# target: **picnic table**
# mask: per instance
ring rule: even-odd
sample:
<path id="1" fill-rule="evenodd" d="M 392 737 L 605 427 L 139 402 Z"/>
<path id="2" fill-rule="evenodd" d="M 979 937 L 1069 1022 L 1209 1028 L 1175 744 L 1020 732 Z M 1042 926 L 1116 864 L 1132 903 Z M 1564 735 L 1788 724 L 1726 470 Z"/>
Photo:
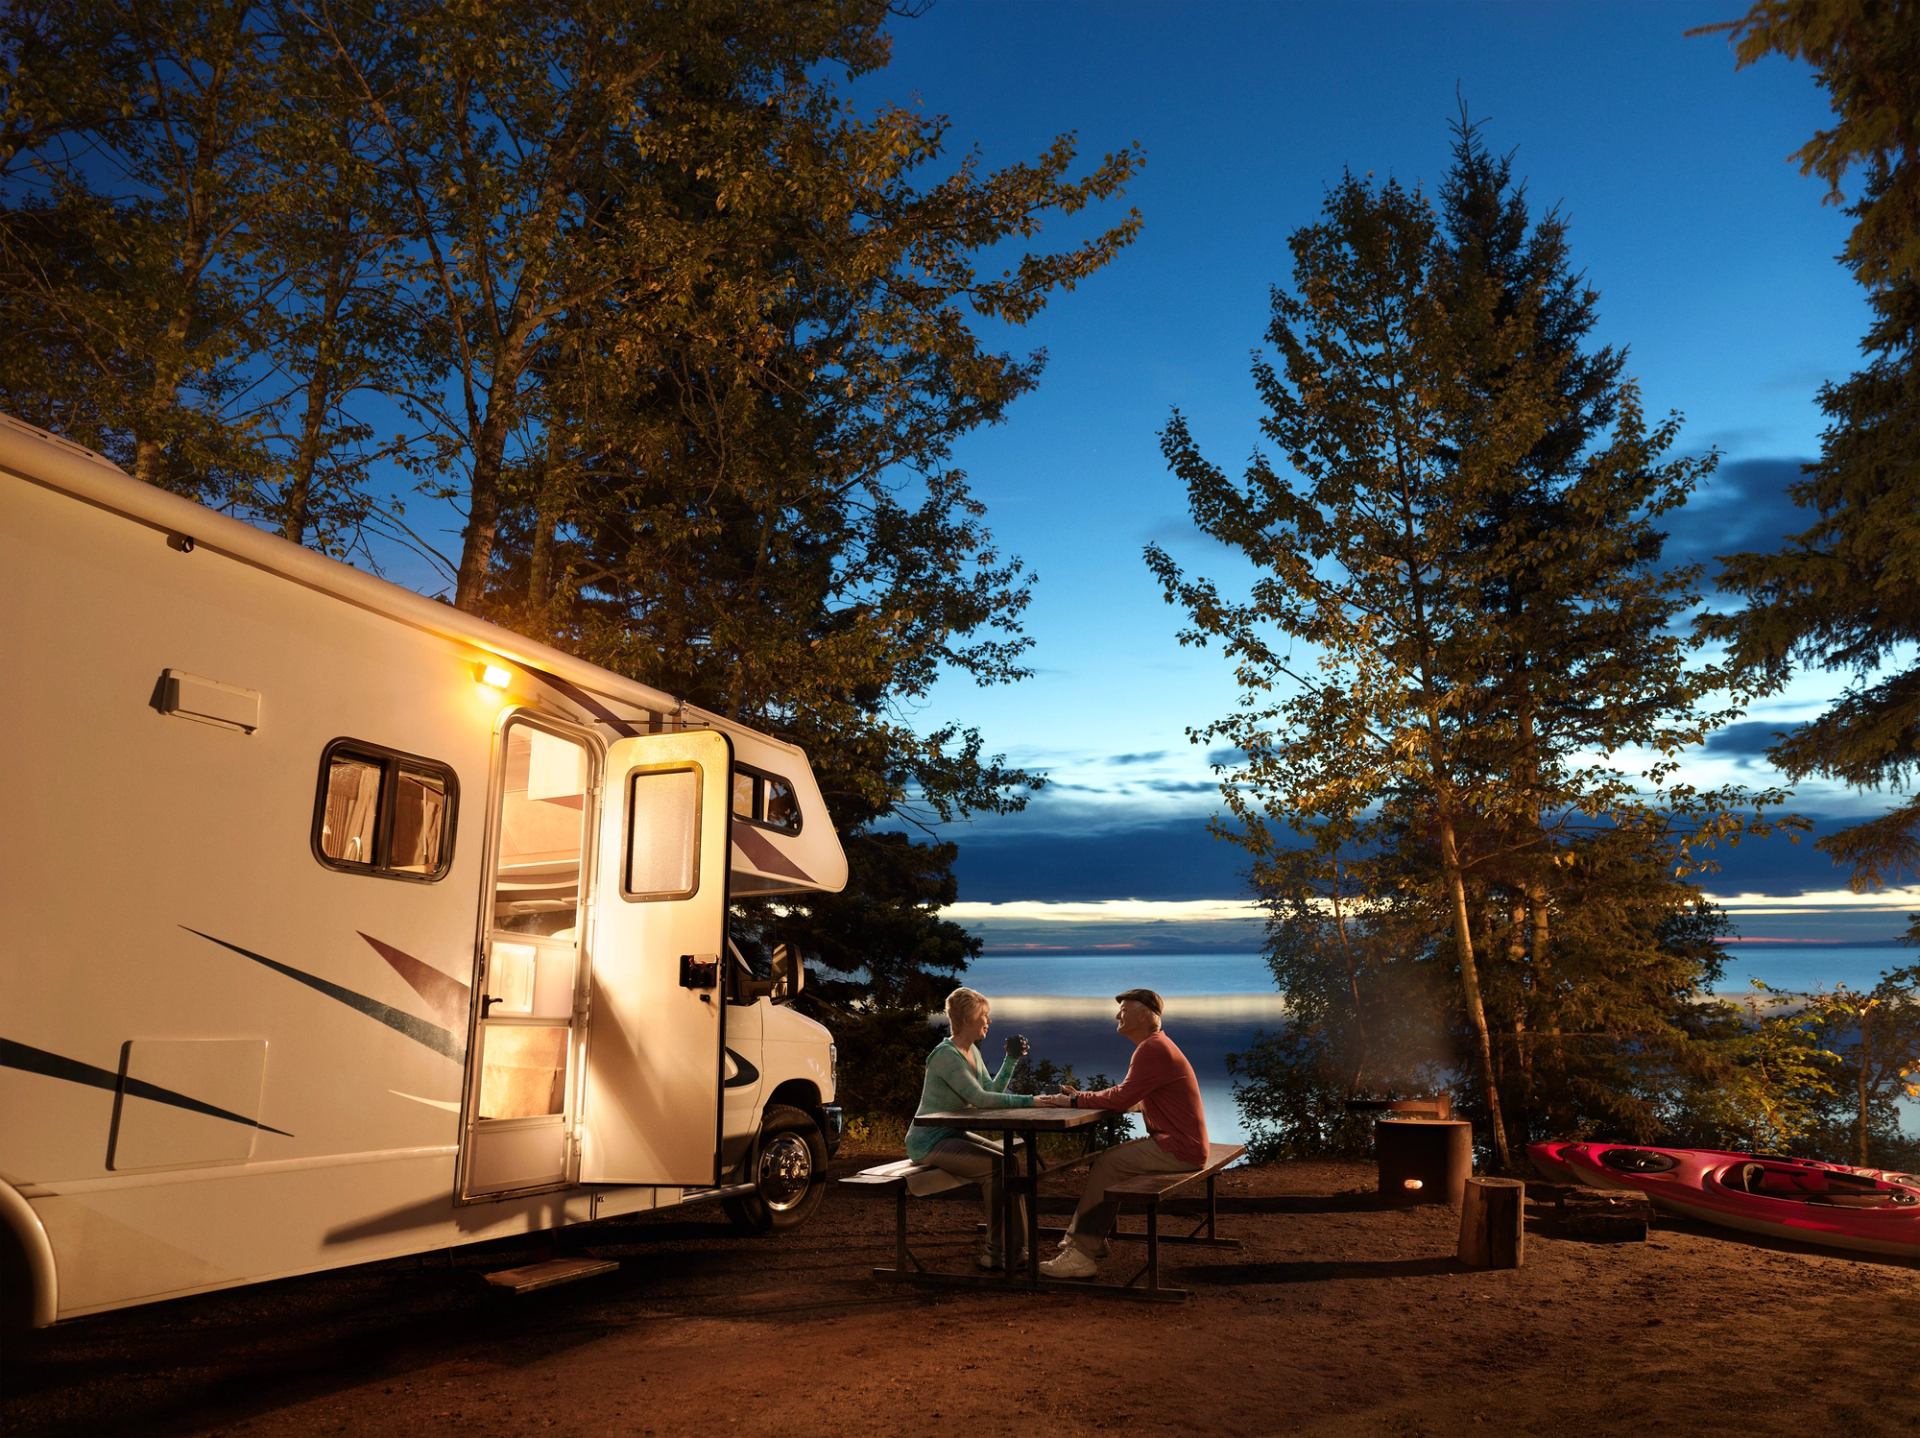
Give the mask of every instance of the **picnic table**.
<path id="1" fill-rule="evenodd" d="M 1091 1147 L 1092 1126 L 1108 1115 L 1106 1110 L 1035 1106 L 1030 1108 L 967 1109 L 915 1115 L 913 1125 L 1000 1135 L 1002 1152 L 1002 1234 L 1010 1234 L 1020 1196 L 1027 1197 L 1026 1262 L 1018 1270 L 1011 1264 L 999 1275 L 931 1273 L 911 1257 L 906 1242 L 906 1199 L 910 1191 L 934 1191 L 929 1187 L 915 1188 L 913 1180 L 931 1176 L 926 1165 L 892 1164 L 854 1177 L 854 1181 L 897 1183 L 896 1266 L 872 1270 L 877 1278 L 936 1286 L 1044 1289 L 1166 1301 L 1187 1298 L 1187 1290 L 1162 1287 L 1159 1282 L 1159 1244 L 1166 1242 L 1239 1249 L 1239 1241 L 1216 1236 L 1215 1178 L 1219 1170 L 1244 1153 L 1244 1146 L 1213 1144 L 1205 1167 L 1181 1173 L 1144 1175 L 1115 1185 L 1107 1191 L 1124 1206 L 1145 1208 L 1147 1224 L 1145 1233 L 1113 1232 L 1110 1241 L 1146 1241 L 1148 1261 L 1123 1284 L 1048 1279 L 1039 1274 L 1039 1236 L 1064 1233 L 1062 1229 L 1041 1230 L 1038 1220 L 1038 1180 L 1046 1174 L 1085 1163 L 1098 1152 Z M 1162 1197 L 1202 1177 L 1206 1183 L 1206 1205 L 1201 1221 L 1189 1234 L 1161 1235 L 1158 1225 L 1158 1204 Z M 1086 1151 L 1071 1159 L 1043 1166 L 1035 1142 L 1026 1144 L 1028 1162 L 1023 1171 L 1018 1159 L 1020 1137 L 1083 1130 L 1089 1141 Z M 959 1180 L 949 1180 L 938 1187 L 960 1186 Z"/>

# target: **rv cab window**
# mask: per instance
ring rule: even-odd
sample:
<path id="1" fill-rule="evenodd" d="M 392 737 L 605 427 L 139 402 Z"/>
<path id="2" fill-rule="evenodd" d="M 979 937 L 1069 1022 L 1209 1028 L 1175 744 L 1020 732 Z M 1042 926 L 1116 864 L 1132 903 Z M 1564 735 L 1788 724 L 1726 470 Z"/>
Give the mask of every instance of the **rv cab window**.
<path id="1" fill-rule="evenodd" d="M 433 761 L 344 738 L 329 745 L 322 757 L 320 785 L 312 831 L 312 850 L 322 864 L 339 870 L 426 881 L 442 878 L 450 866 L 457 783 L 450 769 Z"/>
<path id="2" fill-rule="evenodd" d="M 732 794 L 732 811 L 735 817 L 786 833 L 798 833 L 801 826 L 800 810 L 792 784 L 778 775 L 736 764 L 733 775 Z"/>

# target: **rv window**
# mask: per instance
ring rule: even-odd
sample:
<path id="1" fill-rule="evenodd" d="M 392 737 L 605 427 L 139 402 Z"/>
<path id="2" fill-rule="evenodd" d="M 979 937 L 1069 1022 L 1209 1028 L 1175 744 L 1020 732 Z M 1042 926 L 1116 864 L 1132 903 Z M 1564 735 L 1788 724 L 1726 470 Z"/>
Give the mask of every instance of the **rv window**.
<path id="1" fill-rule="evenodd" d="M 343 754 L 333 756 L 328 766 L 320 823 L 319 845 L 324 858 L 338 864 L 372 865 L 374 854 L 375 824 L 382 773 L 380 763 L 351 755 Z"/>
<path id="2" fill-rule="evenodd" d="M 700 773 L 696 767 L 633 772 L 629 786 L 628 845 L 624 892 L 631 899 L 685 898 L 698 890 L 698 864 Z"/>
<path id="3" fill-rule="evenodd" d="M 456 785 L 452 771 L 434 762 L 353 740 L 336 740 L 323 753 L 319 794 L 313 823 L 312 847 L 319 862 L 344 871 L 427 881 L 441 879 L 450 867 Z"/>
<path id="4" fill-rule="evenodd" d="M 446 808 L 446 783 L 440 776 L 402 766 L 397 780 L 390 867 L 405 873 L 428 874 L 437 872 L 446 830 L 441 820 Z"/>
<path id="5" fill-rule="evenodd" d="M 770 826 L 778 829 L 797 832 L 800 826 L 800 816 L 797 799 L 790 784 L 782 778 L 770 777 L 765 783 L 766 795 L 763 819 Z"/>

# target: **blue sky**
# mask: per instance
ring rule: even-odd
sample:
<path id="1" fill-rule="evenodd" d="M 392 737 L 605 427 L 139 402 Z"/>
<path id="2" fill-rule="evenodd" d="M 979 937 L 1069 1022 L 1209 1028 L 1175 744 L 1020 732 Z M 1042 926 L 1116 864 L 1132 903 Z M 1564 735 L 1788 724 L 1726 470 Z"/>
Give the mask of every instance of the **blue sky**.
<path id="1" fill-rule="evenodd" d="M 1203 832 L 1218 799 L 1206 756 L 1184 733 L 1226 712 L 1235 696 L 1219 655 L 1177 647 L 1178 616 L 1163 604 L 1139 556 L 1151 539 L 1200 572 L 1231 575 L 1231 562 L 1193 530 L 1156 438 L 1176 405 L 1214 460 L 1235 470 L 1255 444 L 1257 410 L 1247 368 L 1266 321 L 1268 287 L 1288 280 L 1286 236 L 1315 219 L 1326 187 L 1346 170 L 1435 186 L 1444 172 L 1458 93 L 1496 151 L 1511 150 L 1537 212 L 1556 204 L 1570 220 L 1573 255 L 1601 296 L 1597 340 L 1626 347 L 1650 414 L 1684 412 L 1683 450 L 1721 450 L 1721 469 L 1674 524 L 1672 548 L 1691 557 L 1771 545 L 1796 524 L 1782 492 L 1818 444 L 1817 386 L 1852 370 L 1867 309 L 1836 255 L 1847 220 L 1786 157 L 1828 118 L 1825 98 L 1806 68 L 1775 59 L 1736 73 L 1725 39 L 1683 33 L 1738 14 L 1745 5 L 1496 3 L 1302 4 L 941 0 L 922 18 L 895 22 L 894 64 L 859 85 L 859 100 L 899 99 L 951 117 L 953 142 L 998 165 L 1034 156 L 1059 132 L 1076 131 L 1088 156 L 1138 140 L 1148 164 L 1126 199 L 1145 217 L 1141 239 L 1007 343 L 1049 351 L 1047 376 L 1001 425 L 966 438 L 958 453 L 1005 546 L 1041 576 L 1030 618 L 1036 676 L 1006 689 L 943 683 L 922 717 L 977 725 L 993 748 L 1053 780 L 1023 814 L 961 826 L 962 918 L 999 943 L 1250 944 L 1237 851 Z M 1727 899 L 1744 936 L 1811 939 L 1892 937 L 1920 894 L 1854 899 L 1823 856 L 1785 843 L 1741 849 L 1709 888 Z M 1775 731 L 1819 711 L 1838 681 L 1814 675 L 1756 709 L 1689 766 L 1695 781 L 1772 783 L 1761 753 Z M 1880 807 L 1875 797 L 1803 785 L 1795 807 L 1825 820 Z"/>

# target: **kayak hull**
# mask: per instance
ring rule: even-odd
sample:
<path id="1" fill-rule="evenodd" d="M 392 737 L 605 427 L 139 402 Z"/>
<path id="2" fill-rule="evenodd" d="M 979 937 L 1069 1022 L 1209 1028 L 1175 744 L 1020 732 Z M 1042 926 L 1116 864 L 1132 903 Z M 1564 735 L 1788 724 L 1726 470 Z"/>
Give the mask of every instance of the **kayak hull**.
<path id="1" fill-rule="evenodd" d="M 1730 1151 L 1551 1140 L 1528 1146 L 1529 1157 L 1543 1174 L 1557 1182 L 1641 1192 L 1663 1210 L 1750 1233 L 1866 1253 L 1920 1260 L 1920 1183 L 1913 1176 L 1805 1160 L 1775 1158 Z"/>

